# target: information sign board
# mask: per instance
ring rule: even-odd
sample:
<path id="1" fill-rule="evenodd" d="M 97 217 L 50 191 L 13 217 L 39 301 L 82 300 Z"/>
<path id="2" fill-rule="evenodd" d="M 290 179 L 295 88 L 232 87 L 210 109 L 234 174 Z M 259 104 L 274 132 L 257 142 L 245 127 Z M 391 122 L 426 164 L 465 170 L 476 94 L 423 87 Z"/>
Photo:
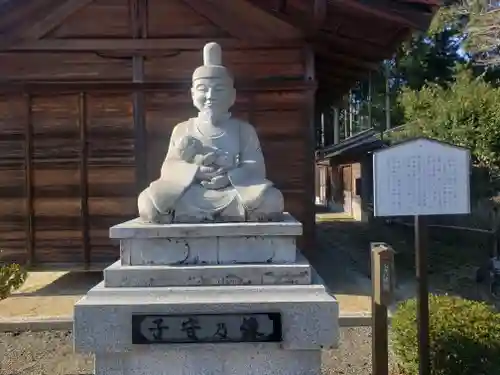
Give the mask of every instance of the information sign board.
<path id="1" fill-rule="evenodd" d="M 470 214 L 470 152 L 466 149 L 422 137 L 412 140 L 403 142 L 397 145 L 374 152 L 373 161 L 374 207 L 374 216 L 409 216 L 463 214 Z"/>

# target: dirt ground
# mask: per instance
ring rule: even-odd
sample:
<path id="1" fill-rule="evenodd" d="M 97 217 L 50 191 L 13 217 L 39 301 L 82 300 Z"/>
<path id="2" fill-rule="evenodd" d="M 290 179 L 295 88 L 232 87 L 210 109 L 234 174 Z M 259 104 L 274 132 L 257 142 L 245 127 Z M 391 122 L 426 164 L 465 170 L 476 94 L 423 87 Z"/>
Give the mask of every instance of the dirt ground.
<path id="1" fill-rule="evenodd" d="M 11 333 L 0 334 L 0 356 L 1 360 L 0 375 L 86 375 L 93 374 L 93 360 L 90 355 L 73 354 L 71 331 L 46 331 L 37 333 L 27 332 L 15 334 Z M 371 375 L 371 328 L 364 328 L 345 328 L 341 330 L 341 348 L 323 353 L 323 375 Z"/>

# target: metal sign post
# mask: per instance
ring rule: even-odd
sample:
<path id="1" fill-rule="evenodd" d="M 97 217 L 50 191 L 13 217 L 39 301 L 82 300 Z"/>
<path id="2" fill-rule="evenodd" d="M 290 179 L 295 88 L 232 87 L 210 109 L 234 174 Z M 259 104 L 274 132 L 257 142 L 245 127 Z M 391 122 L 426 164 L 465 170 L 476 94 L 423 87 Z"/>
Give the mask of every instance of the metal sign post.
<path id="1" fill-rule="evenodd" d="M 430 215 L 470 214 L 470 152 L 466 149 L 426 138 L 416 138 L 375 152 L 373 160 L 374 204 L 374 214 L 379 217 L 402 216 L 413 216 L 415 221 L 416 278 L 418 283 L 417 298 L 417 315 L 419 358 L 419 375 L 430 375 L 429 330 L 429 286 L 427 270 L 428 247 L 427 242 L 428 237 L 426 217 Z"/>

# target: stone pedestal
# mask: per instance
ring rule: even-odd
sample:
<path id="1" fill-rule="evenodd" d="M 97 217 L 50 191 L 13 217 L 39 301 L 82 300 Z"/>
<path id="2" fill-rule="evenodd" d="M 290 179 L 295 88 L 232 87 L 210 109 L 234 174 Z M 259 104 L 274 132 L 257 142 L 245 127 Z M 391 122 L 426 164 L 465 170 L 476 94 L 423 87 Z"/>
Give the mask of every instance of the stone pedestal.
<path id="1" fill-rule="evenodd" d="M 111 228 L 110 236 L 121 241 L 121 259 L 104 271 L 104 281 L 92 289 L 74 307 L 74 343 L 76 351 L 96 353 L 95 375 L 188 375 L 215 374 L 219 375 L 320 374 L 321 350 L 337 347 L 338 341 L 338 304 L 321 283 L 308 263 L 296 249 L 295 240 L 302 230 L 301 224 L 287 214 L 285 220 L 277 223 L 172 224 L 168 225 L 144 224 L 134 220 Z"/>

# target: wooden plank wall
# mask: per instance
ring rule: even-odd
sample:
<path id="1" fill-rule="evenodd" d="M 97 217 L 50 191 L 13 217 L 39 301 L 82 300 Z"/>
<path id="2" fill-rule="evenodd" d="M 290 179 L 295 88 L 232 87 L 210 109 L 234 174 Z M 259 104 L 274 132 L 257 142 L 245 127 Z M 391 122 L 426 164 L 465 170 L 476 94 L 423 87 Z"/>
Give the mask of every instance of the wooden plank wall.
<path id="1" fill-rule="evenodd" d="M 0 227 L 0 259 L 15 260 L 23 263 L 27 261 L 27 257 L 30 246 L 30 240 L 28 235 L 30 231 L 28 219 L 33 215 L 28 214 L 30 210 L 25 204 L 29 201 L 30 190 L 31 182 L 28 175 L 25 171 L 31 169 L 31 151 L 29 147 L 30 130 L 28 110 L 29 106 L 29 98 L 22 95 L 0 97 L 0 127 L 1 131 L 0 144 Z"/>
<path id="2" fill-rule="evenodd" d="M 135 147 L 132 91 L 101 91 L 80 89 L 73 83 L 73 90 L 0 93 L 0 249 L 0 261 L 30 262 L 34 264 L 88 264 L 109 263 L 119 257 L 118 247 L 108 239 L 108 227 L 136 216 L 136 172 L 138 151 Z M 271 49 L 236 49 L 223 51 L 224 64 L 234 72 L 239 90 L 234 115 L 253 123 L 261 140 L 269 177 L 285 195 L 286 208 L 305 223 L 310 233 L 314 221 L 311 211 L 314 200 L 310 130 L 312 125 L 307 118 L 313 92 L 305 88 L 307 64 L 303 48 L 277 48 Z M 146 138 L 147 176 L 148 182 L 158 176 L 173 126 L 195 114 L 189 91 L 191 75 L 194 69 L 202 63 L 202 51 L 186 50 L 157 53 L 144 58 L 144 82 L 184 83 L 185 90 L 165 90 L 144 92 Z M 113 81 L 132 82 L 132 58 L 103 53 L 47 53 L 0 53 L 3 77 L 20 82 L 32 82 L 48 80 L 53 82 L 79 82 L 101 80 L 103 89 Z M 130 37 L 125 1 L 96 0 L 87 8 L 80 11 L 51 33 L 50 38 L 93 37 Z M 149 0 L 148 36 L 153 37 L 213 37 L 227 36 L 224 32 L 176 1 Z M 258 91 L 251 89 L 252 83 L 269 82 L 268 88 Z M 280 83 L 297 83 L 295 89 L 280 89 Z M 103 18 L 110 22 L 94 22 Z"/>
<path id="3" fill-rule="evenodd" d="M 37 264 L 50 263 L 95 263 L 108 262 L 118 257 L 118 251 L 108 238 L 109 226 L 134 217 L 136 213 L 135 160 L 131 94 L 87 93 L 51 94 L 0 96 L 0 151 L 3 155 L 0 165 L 2 177 L 0 184 L 0 260 L 32 261 Z M 254 123 L 261 140 L 269 177 L 285 195 L 286 209 L 304 219 L 304 164 L 306 160 L 307 146 L 304 141 L 304 125 L 300 119 L 308 94 L 299 91 L 281 92 L 241 92 L 234 113 L 238 117 Z M 152 92 L 146 94 L 148 180 L 157 179 L 173 125 L 194 114 L 186 93 Z"/>
<path id="4" fill-rule="evenodd" d="M 135 215 L 135 167 L 132 126 L 130 111 L 130 94 L 104 95 L 87 93 L 63 94 L 52 93 L 41 95 L 9 95 L 0 98 L 0 151 L 3 156 L 0 166 L 2 178 L 0 184 L 0 256 L 2 261 L 27 261 L 38 264 L 49 263 L 81 263 L 109 261 L 117 257 L 116 248 L 110 247 L 108 236 L 109 226 Z"/>

